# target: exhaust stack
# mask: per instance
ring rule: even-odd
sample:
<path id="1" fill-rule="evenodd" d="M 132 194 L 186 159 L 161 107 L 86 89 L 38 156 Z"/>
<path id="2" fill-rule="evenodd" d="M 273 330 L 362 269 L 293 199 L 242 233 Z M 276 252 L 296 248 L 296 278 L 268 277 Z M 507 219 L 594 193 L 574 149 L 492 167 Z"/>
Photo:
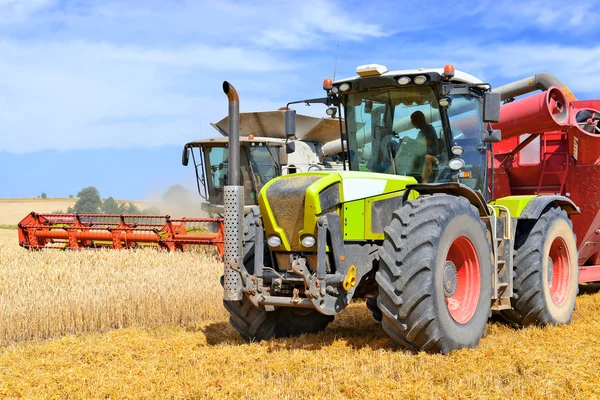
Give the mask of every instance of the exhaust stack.
<path id="1" fill-rule="evenodd" d="M 240 184 L 240 170 L 239 121 L 239 98 L 237 90 L 226 80 L 223 84 L 223 90 L 228 98 L 229 119 L 228 174 L 227 184 L 224 188 L 224 232 L 225 236 L 224 243 L 224 301 L 240 301 L 243 297 L 243 284 L 240 275 L 237 271 L 243 262 L 243 239 L 244 201 L 244 188 Z"/>

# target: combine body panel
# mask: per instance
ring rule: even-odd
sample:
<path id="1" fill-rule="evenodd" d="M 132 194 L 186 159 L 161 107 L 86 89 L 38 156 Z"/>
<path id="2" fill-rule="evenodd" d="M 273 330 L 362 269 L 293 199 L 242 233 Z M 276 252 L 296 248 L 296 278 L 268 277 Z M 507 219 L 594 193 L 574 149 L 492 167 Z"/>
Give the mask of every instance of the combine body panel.
<path id="1" fill-rule="evenodd" d="M 600 176 L 598 170 L 600 163 L 600 100 L 579 101 L 570 99 L 559 89 L 553 87 L 544 92 L 503 105 L 501 109 L 501 121 L 493 127 L 502 129 L 503 141 L 494 144 L 494 188 L 496 197 L 536 195 L 565 196 L 580 208 L 580 212 L 570 215 L 577 240 L 580 270 L 580 282 L 600 281 L 600 203 L 593 194 L 600 191 Z"/>
<path id="2" fill-rule="evenodd" d="M 224 234 L 221 218 L 192 218 L 172 219 L 168 216 L 136 215 L 74 214 L 39 214 L 32 212 L 18 224 L 19 243 L 22 247 L 33 250 L 50 248 L 70 250 L 104 248 L 124 249 L 150 246 L 169 251 L 184 250 L 189 246 L 200 245 L 214 245 L 222 259 L 224 251 Z"/>

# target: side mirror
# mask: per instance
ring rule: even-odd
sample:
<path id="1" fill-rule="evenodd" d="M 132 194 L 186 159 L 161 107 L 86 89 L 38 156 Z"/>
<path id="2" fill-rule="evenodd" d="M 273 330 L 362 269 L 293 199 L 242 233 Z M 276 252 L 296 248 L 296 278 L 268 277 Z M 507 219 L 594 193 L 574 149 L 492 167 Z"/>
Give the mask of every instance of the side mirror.
<path id="1" fill-rule="evenodd" d="M 483 99 L 483 122 L 489 122 L 496 123 L 500 121 L 500 110 L 501 102 L 500 93 L 486 92 Z"/>
<path id="2" fill-rule="evenodd" d="M 296 111 L 294 110 L 288 109 L 284 111 L 284 123 L 285 133 L 288 137 L 293 136 L 295 135 L 296 131 Z"/>
<path id="3" fill-rule="evenodd" d="M 490 131 L 485 131 L 485 129 L 482 133 L 482 142 L 487 143 L 492 143 L 501 141 L 501 131 L 497 129 L 494 129 Z"/>
<path id="4" fill-rule="evenodd" d="M 286 154 L 290 154 L 295 152 L 295 142 L 291 141 L 292 142 L 287 142 L 285 147 L 286 153 Z"/>
<path id="5" fill-rule="evenodd" d="M 184 166 L 188 166 L 189 160 L 189 149 L 188 147 L 184 147 L 183 149 L 182 156 L 182 165 Z"/>
<path id="6" fill-rule="evenodd" d="M 282 145 L 280 148 L 279 146 L 279 159 L 280 165 L 287 165 L 288 163 L 288 159 L 287 146 L 283 147 Z"/>

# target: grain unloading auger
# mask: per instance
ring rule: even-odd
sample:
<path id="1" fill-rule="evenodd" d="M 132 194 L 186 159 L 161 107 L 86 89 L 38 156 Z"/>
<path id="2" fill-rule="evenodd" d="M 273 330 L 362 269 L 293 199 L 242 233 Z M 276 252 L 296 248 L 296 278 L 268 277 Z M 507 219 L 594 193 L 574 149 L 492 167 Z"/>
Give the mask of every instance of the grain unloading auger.
<path id="1" fill-rule="evenodd" d="M 414 351 L 445 352 L 477 345 L 493 312 L 518 325 L 570 323 L 580 281 L 600 280 L 596 234 L 600 235 L 600 206 L 593 193 L 574 202 L 574 191 L 599 186 L 596 168 L 600 158 L 600 148 L 597 144 L 598 101 L 578 102 L 555 78 L 542 74 L 492 91 L 490 85 L 453 68 L 392 71 L 378 64 L 357 67 L 357 77 L 333 82 L 327 79 L 324 85 L 345 127 L 339 139 L 322 147 L 331 152 L 342 151 L 349 170 L 310 172 L 278 177 L 265 184 L 259 194 L 260 217 L 255 220 L 254 245 L 249 255 L 240 230 L 245 197 L 238 176 L 230 176 L 225 191 L 225 228 L 224 301 L 232 326 L 248 341 L 320 331 L 355 298 L 366 298 L 370 310 L 396 346 Z M 236 162 L 239 102 L 236 90 L 226 81 L 223 88 L 230 101 L 230 163 Z M 511 161 L 517 156 L 532 162 L 530 147 L 541 136 L 535 165 Z M 501 97 L 507 100 L 540 88 L 543 93 L 500 105 Z M 286 111 L 286 132 L 293 135 L 295 127 L 294 111 Z M 550 138 L 560 133 L 565 142 L 555 143 Z"/>
<path id="2" fill-rule="evenodd" d="M 75 214 L 40 214 L 32 212 L 18 224 L 19 243 L 22 247 L 34 250 L 47 248 L 64 249 L 91 249 L 102 248 L 125 249 L 151 246 L 168 251 L 185 250 L 187 246 L 211 245 L 216 247 L 222 259 L 224 251 L 224 237 L 222 220 L 218 218 L 189 218 L 173 219 L 168 216 L 140 215 Z"/>

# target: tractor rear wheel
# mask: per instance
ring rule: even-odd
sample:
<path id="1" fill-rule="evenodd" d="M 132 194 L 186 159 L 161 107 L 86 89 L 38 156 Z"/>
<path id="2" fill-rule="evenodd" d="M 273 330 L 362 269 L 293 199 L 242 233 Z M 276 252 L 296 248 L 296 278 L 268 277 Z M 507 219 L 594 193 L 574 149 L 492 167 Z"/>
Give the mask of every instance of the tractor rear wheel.
<path id="1" fill-rule="evenodd" d="M 548 210 L 536 221 L 523 221 L 517 229 L 513 267 L 514 271 L 514 296 L 511 301 L 513 310 L 502 311 L 502 315 L 509 321 L 522 325 L 530 325 L 563 324 L 571 321 L 578 291 L 578 256 L 575 236 L 572 230 L 572 224 L 564 210 L 556 207 Z"/>
<path id="2" fill-rule="evenodd" d="M 251 342 L 265 340 L 275 337 L 276 338 L 298 336 L 305 333 L 313 333 L 323 330 L 335 317 L 324 315 L 313 309 L 279 307 L 272 311 L 266 311 L 262 308 L 257 308 L 244 296 L 241 301 L 224 301 L 224 306 L 230 314 L 230 323 L 238 332 L 244 341 Z M 250 255 L 245 263 L 246 270 L 252 275 L 254 270 L 254 256 Z"/>
<path id="3" fill-rule="evenodd" d="M 384 244 L 380 251 L 380 261 L 376 279 L 379 286 L 378 305 L 383 315 L 382 326 L 396 346 L 416 351 L 446 353 L 452 350 L 476 346 L 484 335 L 489 314 L 492 291 L 492 273 L 491 250 L 484 225 L 479 216 L 478 210 L 465 198 L 435 193 L 433 196 L 421 196 L 415 200 L 408 201 L 394 213 L 392 222 L 385 230 Z"/>

